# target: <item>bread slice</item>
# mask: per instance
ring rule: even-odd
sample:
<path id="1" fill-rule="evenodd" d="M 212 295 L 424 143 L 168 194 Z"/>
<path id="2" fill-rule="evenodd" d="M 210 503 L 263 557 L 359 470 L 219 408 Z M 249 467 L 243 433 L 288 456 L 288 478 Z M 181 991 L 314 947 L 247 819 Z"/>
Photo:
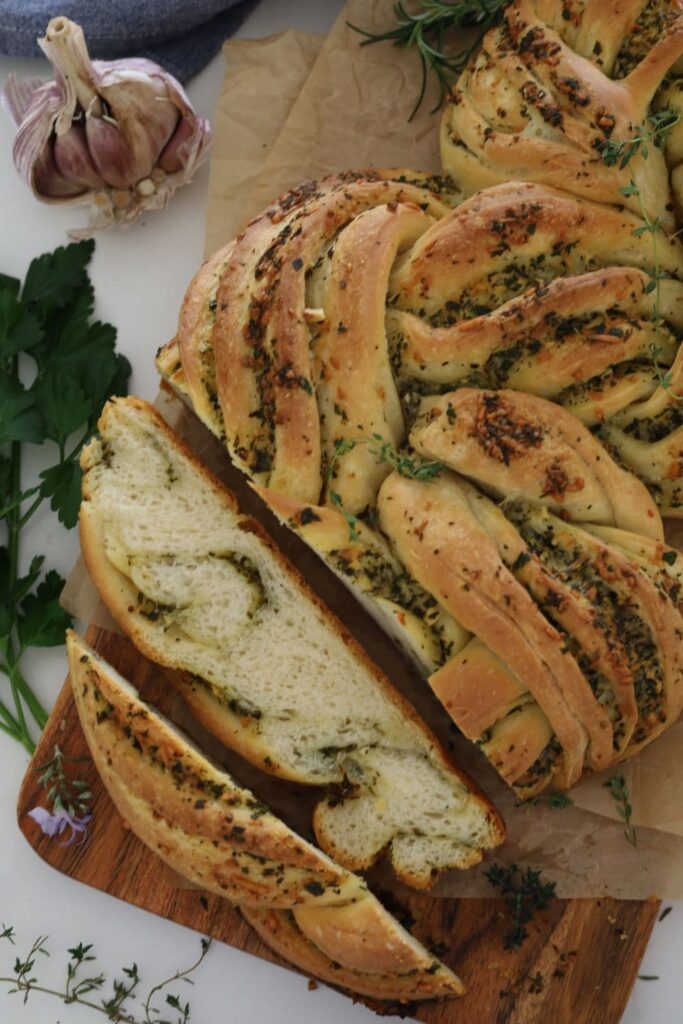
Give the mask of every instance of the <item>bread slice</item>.
<path id="1" fill-rule="evenodd" d="M 368 890 L 362 878 L 347 872 L 295 833 L 221 769 L 210 762 L 182 733 L 141 700 L 134 688 L 71 630 L 67 637 L 70 679 L 78 713 L 94 762 L 115 805 L 137 837 L 186 879 L 240 905 L 247 918 L 261 923 L 263 910 L 278 910 L 289 922 L 291 953 L 265 923 L 256 928 L 265 940 L 297 965 L 359 994 L 403 1000 L 426 999 L 457 995 L 464 990 L 460 980 L 406 932 Z"/>
<path id="2" fill-rule="evenodd" d="M 85 449 L 81 541 L 86 563 L 111 613 L 141 651 L 153 661 L 179 671 L 176 683 L 195 715 L 213 733 L 260 768 L 301 783 L 332 786 L 317 807 L 314 821 L 318 842 L 348 868 L 367 869 L 385 850 L 402 880 L 419 887 L 431 885 L 441 870 L 478 863 L 486 849 L 501 843 L 505 832 L 495 809 L 462 774 L 405 701 L 316 598 L 255 522 L 239 514 L 233 497 L 205 469 L 149 405 L 137 399 L 117 399 L 106 406 L 99 424 L 100 436 Z"/>

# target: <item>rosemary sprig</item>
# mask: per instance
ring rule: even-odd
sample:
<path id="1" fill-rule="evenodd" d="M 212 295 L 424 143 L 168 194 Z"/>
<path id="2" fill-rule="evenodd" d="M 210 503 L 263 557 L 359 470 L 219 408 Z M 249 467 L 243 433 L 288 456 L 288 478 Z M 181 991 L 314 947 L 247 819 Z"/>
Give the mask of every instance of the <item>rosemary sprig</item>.
<path id="1" fill-rule="evenodd" d="M 616 804 L 618 813 L 624 822 L 624 832 L 627 842 L 634 847 L 637 847 L 637 835 L 635 826 L 632 823 L 632 807 L 626 782 L 623 775 L 615 775 L 608 782 L 604 783 L 605 788 L 609 789 L 610 793 Z"/>
<path id="2" fill-rule="evenodd" d="M 104 973 L 94 973 L 87 965 L 96 962 L 92 944 L 81 943 L 67 950 L 69 957 L 66 967 L 66 976 L 63 989 L 59 990 L 40 985 L 34 971 L 40 955 L 48 957 L 47 937 L 40 936 L 33 943 L 24 959 L 16 957 L 11 976 L 0 977 L 0 984 L 9 985 L 8 994 L 21 994 L 25 1005 L 33 992 L 50 995 L 67 1004 L 74 1003 L 84 1006 L 119 1024 L 186 1024 L 190 1019 L 190 1004 L 182 1001 L 177 994 L 165 993 L 165 1005 L 178 1014 L 172 1019 L 152 1004 L 155 998 L 176 981 L 193 984 L 190 976 L 198 969 L 206 956 L 211 944 L 210 940 L 202 938 L 200 955 L 192 965 L 151 987 L 144 1002 L 139 1001 L 144 1015 L 140 1017 L 130 1008 L 130 1001 L 136 994 L 142 980 L 136 964 L 122 968 L 123 979 L 113 979 L 112 995 L 97 1002 L 85 997 L 94 992 L 102 992 L 106 984 Z M 4 926 L 0 938 L 6 938 L 14 945 L 14 930 Z"/>
<path id="3" fill-rule="evenodd" d="M 509 0 L 423 0 L 418 9 L 412 13 L 406 10 L 404 3 L 398 1 L 394 6 L 396 26 L 383 33 L 372 33 L 350 23 L 349 27 L 365 37 L 361 45 L 368 45 L 380 42 L 391 42 L 394 46 L 414 47 L 418 53 L 421 69 L 421 79 L 418 97 L 408 120 L 411 121 L 423 102 L 430 70 L 436 76 L 440 89 L 438 101 L 430 113 L 434 113 L 439 108 L 449 92 L 453 80 L 463 69 L 479 45 L 484 34 L 499 21 Z M 453 28 L 475 28 L 470 41 L 454 52 L 447 51 L 448 32 Z"/>
<path id="4" fill-rule="evenodd" d="M 504 945 L 506 949 L 519 949 L 528 935 L 526 926 L 533 918 L 536 911 L 547 909 L 549 901 L 555 896 L 555 882 L 541 882 L 541 870 L 527 869 L 523 872 L 516 864 L 505 866 L 494 864 L 485 876 L 494 888 L 498 889 L 506 901 L 512 921 L 511 927 L 505 932 Z"/>
<path id="5" fill-rule="evenodd" d="M 64 811 L 72 817 L 89 813 L 92 794 L 88 783 L 79 779 L 71 779 L 66 772 L 65 762 L 88 761 L 88 757 L 71 757 L 64 755 L 59 746 L 55 745 L 52 759 L 48 762 L 33 769 L 39 776 L 39 780 L 43 786 L 47 790 L 46 797 L 52 811 L 58 813 Z"/>

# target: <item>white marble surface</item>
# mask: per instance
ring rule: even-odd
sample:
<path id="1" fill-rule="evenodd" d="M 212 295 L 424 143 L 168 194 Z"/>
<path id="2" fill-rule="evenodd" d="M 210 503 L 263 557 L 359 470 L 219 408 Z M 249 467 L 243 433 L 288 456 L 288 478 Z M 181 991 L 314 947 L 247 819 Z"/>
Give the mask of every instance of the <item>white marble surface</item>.
<path id="1" fill-rule="evenodd" d="M 50 959 L 40 959 L 40 977 L 43 983 L 62 983 L 66 948 L 80 942 L 92 942 L 109 977 L 134 960 L 150 985 L 192 962 L 199 945 L 194 933 L 83 886 L 52 871 L 31 852 L 16 827 L 14 804 L 27 759 L 21 748 L 0 735 L 0 922 L 15 927 L 17 948 L 0 941 L 0 976 L 9 975 L 16 954 L 22 954 L 38 934 L 49 936 Z M 201 259 L 208 174 L 206 166 L 190 187 L 178 193 L 167 212 L 149 215 L 140 225 L 124 232 L 110 232 L 99 237 L 92 267 L 99 316 L 118 326 L 119 347 L 133 363 L 132 392 L 151 399 L 157 390 L 152 353 L 173 334 L 181 294 Z M 378 1019 L 372 1013 L 322 986 L 310 993 L 305 978 L 215 943 L 193 986 L 180 993 L 190 999 L 194 1024 L 247 1024 L 275 1020 L 280 1024 L 347 1024 Z M 15 175 L 11 161 L 12 128 L 5 117 L 0 115 L 0 271 L 22 277 L 32 257 L 65 242 L 66 229 L 80 222 L 83 211 L 39 205 Z M 622 1024 L 653 1024 L 682 1021 L 680 951 L 683 941 L 683 908 L 677 905 L 665 921 L 657 925 L 641 973 L 660 975 L 660 981 L 637 982 Z M 264 0 L 239 32 L 242 37 L 260 37 L 291 27 L 322 33 L 328 29 L 341 6 L 341 0 Z M 0 1023 L 8 1024 L 77 1024 L 103 1018 L 89 1010 L 34 994 L 26 1007 L 0 983 Z M 77 553 L 76 533 L 64 531 L 50 512 L 36 518 L 22 550 L 25 564 L 33 550 L 48 553 L 48 563 L 67 575 Z M 51 706 L 65 675 L 64 652 L 59 649 L 34 653 L 25 662 L 26 673 L 47 707 Z M 190 98 L 204 115 L 211 117 L 224 70 L 220 56 L 189 87 Z M 11 70 L 23 75 L 46 73 L 42 63 L 0 60 L 0 82 Z M 25 487 L 42 467 L 39 449 L 26 462 Z"/>

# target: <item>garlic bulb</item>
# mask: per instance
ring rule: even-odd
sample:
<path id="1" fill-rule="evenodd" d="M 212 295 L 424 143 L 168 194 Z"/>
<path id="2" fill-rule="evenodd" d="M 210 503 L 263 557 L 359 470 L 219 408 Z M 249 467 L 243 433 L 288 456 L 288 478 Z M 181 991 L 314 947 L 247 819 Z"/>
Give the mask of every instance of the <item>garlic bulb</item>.
<path id="1" fill-rule="evenodd" d="M 146 210 L 165 207 L 177 188 L 189 182 L 207 152 L 211 137 L 209 122 L 196 115 L 180 83 L 155 63 L 142 59 L 91 62 L 81 27 L 63 16 L 52 19 L 39 44 L 54 67 L 55 79 L 44 84 L 34 80 L 19 82 L 11 76 L 2 93 L 3 103 L 19 127 L 13 149 L 14 165 L 39 199 L 48 202 L 90 203 L 89 228 L 71 233 L 78 238 L 89 235 L 94 229 L 133 222 Z"/>

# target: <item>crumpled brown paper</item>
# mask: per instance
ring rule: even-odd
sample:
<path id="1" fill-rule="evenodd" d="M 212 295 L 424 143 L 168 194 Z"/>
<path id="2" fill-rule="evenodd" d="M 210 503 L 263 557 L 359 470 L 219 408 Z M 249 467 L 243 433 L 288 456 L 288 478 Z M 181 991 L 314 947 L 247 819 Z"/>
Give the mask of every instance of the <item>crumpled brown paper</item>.
<path id="1" fill-rule="evenodd" d="M 391 24 L 391 2 L 350 0 L 324 44 L 321 39 L 292 31 L 260 41 L 227 43 L 228 70 L 216 113 L 207 220 L 206 254 L 227 242 L 245 222 L 281 192 L 308 177 L 355 167 L 405 166 L 438 171 L 438 117 L 428 113 L 436 98 L 433 84 L 413 122 L 407 120 L 415 98 L 419 75 L 416 53 L 387 46 L 359 47 L 360 37 L 345 24 L 347 20 L 375 31 Z M 417 678 L 373 625 L 364 622 L 353 600 L 331 584 L 322 594 L 359 637 L 464 766 L 499 807 L 508 827 L 508 840 L 493 856 L 500 863 L 515 862 L 544 870 L 562 897 L 683 898 L 683 806 L 677 789 L 683 774 L 683 722 L 673 727 L 647 750 L 618 769 L 628 786 L 638 838 L 636 849 L 627 842 L 614 800 L 600 776 L 585 779 L 571 792 L 572 806 L 555 810 L 544 801 L 518 808 L 513 795 L 474 748 L 451 732 L 426 683 Z M 253 498 L 228 465 L 223 451 L 179 401 L 163 393 L 158 402 L 163 414 L 199 453 L 238 493 L 241 504 L 253 504 Z M 106 625 L 109 618 L 101 605 L 93 606 L 93 591 L 82 566 L 76 566 L 65 592 L 65 604 L 74 615 Z M 483 873 L 492 862 L 489 856 L 481 868 L 449 874 L 439 882 L 435 895 L 491 895 Z M 310 801 L 300 792 L 289 796 L 279 787 L 278 809 L 294 822 Z M 283 547 L 309 577 L 317 575 L 314 556 L 283 536 Z M 262 793 L 274 784 L 248 768 L 250 787 Z M 672 524 L 676 543 L 683 551 L 683 526 Z M 389 872 L 380 867 L 383 884 L 393 884 Z"/>

